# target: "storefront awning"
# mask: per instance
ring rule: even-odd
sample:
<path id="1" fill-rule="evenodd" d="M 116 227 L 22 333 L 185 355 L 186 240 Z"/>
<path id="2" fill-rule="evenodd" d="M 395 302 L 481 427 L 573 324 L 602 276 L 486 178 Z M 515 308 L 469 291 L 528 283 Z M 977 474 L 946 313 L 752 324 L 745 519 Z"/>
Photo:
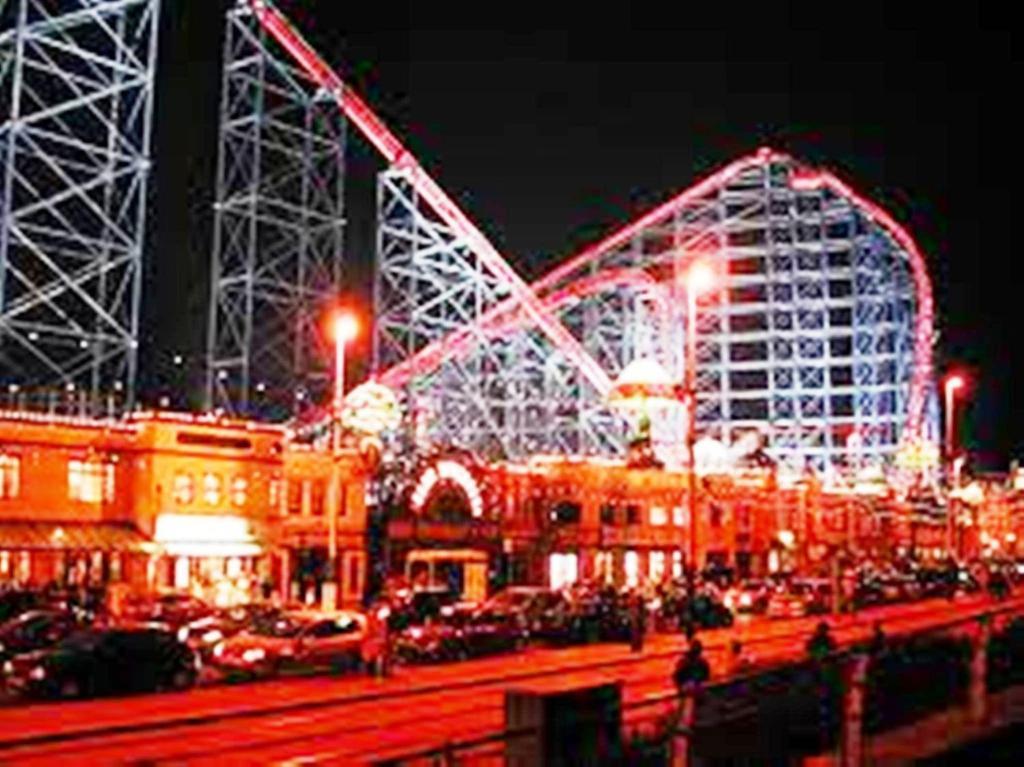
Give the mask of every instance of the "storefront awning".
<path id="1" fill-rule="evenodd" d="M 33 521 L 0 521 L 0 549 L 15 550 L 94 550 L 128 552 L 146 552 L 153 549 L 153 544 L 133 526 L 125 523 L 107 522 L 55 522 Z"/>
<path id="2" fill-rule="evenodd" d="M 161 514 L 156 519 L 155 539 L 164 553 L 173 556 L 206 557 L 244 557 L 257 556 L 262 553 L 262 548 L 253 534 L 248 519 L 235 516 L 213 515 Z"/>

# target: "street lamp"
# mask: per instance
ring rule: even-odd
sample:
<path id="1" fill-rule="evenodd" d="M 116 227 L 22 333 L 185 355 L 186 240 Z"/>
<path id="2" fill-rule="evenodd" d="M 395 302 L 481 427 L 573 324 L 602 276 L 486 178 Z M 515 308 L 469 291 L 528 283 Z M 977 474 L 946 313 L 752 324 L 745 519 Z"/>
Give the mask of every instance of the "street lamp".
<path id="1" fill-rule="evenodd" d="M 707 263 L 699 261 L 691 265 L 685 276 L 687 306 L 685 335 L 686 351 L 684 375 L 685 405 L 685 436 L 687 463 L 687 495 L 689 527 L 686 579 L 687 585 L 687 599 L 686 632 L 688 638 L 692 638 L 696 631 L 694 609 L 697 569 L 698 547 L 695 444 L 696 436 L 696 369 L 697 301 L 698 295 L 712 286 L 715 278 L 714 273 Z"/>
<path id="2" fill-rule="evenodd" d="M 330 490 L 330 500 L 328 511 L 328 566 L 330 578 L 325 581 L 322 594 L 323 606 L 325 610 L 334 610 L 337 606 L 337 585 L 338 577 L 337 554 L 337 519 L 341 505 L 341 495 L 339 461 L 342 431 L 342 417 L 345 383 L 345 349 L 347 344 L 357 336 L 359 328 L 356 318 L 348 311 L 340 311 L 333 317 L 332 326 L 335 348 L 334 393 L 332 407 L 331 449 L 332 454 Z"/>
<path id="3" fill-rule="evenodd" d="M 955 538 L 955 525 L 954 504 L 955 500 L 952 493 L 957 472 L 955 464 L 955 414 L 956 392 L 964 388 L 965 384 L 964 378 L 958 374 L 952 374 L 946 377 L 944 384 L 945 406 L 945 446 L 946 472 L 947 486 L 949 491 L 947 495 L 947 555 L 953 560 L 956 543 Z"/>
<path id="4" fill-rule="evenodd" d="M 945 402 L 945 446 L 947 466 L 950 470 L 949 479 L 953 480 L 951 471 L 953 464 L 955 449 L 955 414 L 956 392 L 964 387 L 965 383 L 962 375 L 954 374 L 947 377 L 944 384 Z"/>

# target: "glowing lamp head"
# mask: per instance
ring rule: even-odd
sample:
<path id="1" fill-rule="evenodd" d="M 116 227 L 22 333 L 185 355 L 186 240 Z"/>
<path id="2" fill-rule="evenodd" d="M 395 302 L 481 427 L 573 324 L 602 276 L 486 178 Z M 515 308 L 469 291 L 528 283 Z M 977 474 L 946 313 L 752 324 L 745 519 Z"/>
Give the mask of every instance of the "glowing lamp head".
<path id="1" fill-rule="evenodd" d="M 945 385 L 947 392 L 954 392 L 961 389 L 966 385 L 964 379 L 961 375 L 955 374 L 946 378 Z"/>
<path id="2" fill-rule="evenodd" d="M 704 262 L 698 262 L 690 267 L 686 277 L 687 289 L 695 294 L 704 292 L 711 288 L 715 280 L 714 272 L 708 264 Z"/>
<path id="3" fill-rule="evenodd" d="M 339 312 L 333 319 L 332 326 L 335 343 L 346 343 L 354 339 L 358 333 L 358 324 L 355 318 L 352 314 L 345 312 Z"/>

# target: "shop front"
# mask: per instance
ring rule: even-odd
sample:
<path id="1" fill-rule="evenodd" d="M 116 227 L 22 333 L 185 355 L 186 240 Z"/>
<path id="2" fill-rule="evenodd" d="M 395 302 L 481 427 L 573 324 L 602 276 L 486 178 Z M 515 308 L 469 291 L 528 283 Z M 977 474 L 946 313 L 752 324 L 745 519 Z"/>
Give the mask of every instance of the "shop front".
<path id="1" fill-rule="evenodd" d="M 218 515 L 160 514 L 156 519 L 154 540 L 160 551 L 152 560 L 149 576 L 154 589 L 188 592 L 209 603 L 222 607 L 248 603 L 263 598 L 269 578 L 269 565 L 264 554 L 264 549 L 249 520 L 241 516 Z"/>

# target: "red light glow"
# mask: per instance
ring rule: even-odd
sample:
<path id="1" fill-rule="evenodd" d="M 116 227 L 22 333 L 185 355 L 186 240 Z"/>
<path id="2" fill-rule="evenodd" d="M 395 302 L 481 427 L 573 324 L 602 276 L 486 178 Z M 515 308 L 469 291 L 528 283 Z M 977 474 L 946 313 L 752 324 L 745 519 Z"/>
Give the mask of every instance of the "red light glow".
<path id="1" fill-rule="evenodd" d="M 352 340 L 358 335 L 359 329 L 358 323 L 355 317 L 351 313 L 345 312 L 339 312 L 333 317 L 332 324 L 333 335 L 335 343 L 346 343 Z"/>

